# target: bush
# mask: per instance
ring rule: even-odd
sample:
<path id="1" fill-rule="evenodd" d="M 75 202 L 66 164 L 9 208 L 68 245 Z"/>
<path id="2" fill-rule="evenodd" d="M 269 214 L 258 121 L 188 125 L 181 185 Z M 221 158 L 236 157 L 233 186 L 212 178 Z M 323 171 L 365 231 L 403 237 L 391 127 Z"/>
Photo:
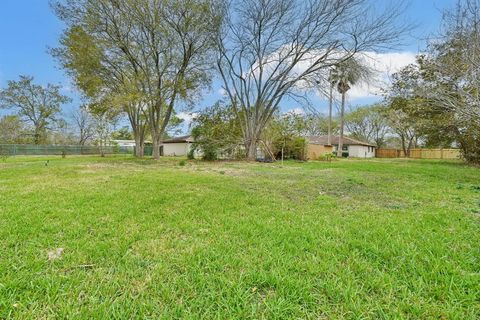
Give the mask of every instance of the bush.
<path id="1" fill-rule="evenodd" d="M 195 148 L 190 148 L 189 152 L 187 154 L 187 159 L 190 160 L 194 160 L 195 158 Z"/>
<path id="2" fill-rule="evenodd" d="M 464 132 L 462 136 L 459 137 L 460 149 L 463 157 L 468 163 L 473 164 L 480 164 L 480 128 L 476 128 L 472 125 L 470 125 L 470 129 L 468 132 Z"/>
<path id="3" fill-rule="evenodd" d="M 217 160 L 218 156 L 217 157 L 217 152 L 216 148 L 211 148 L 207 146 L 203 150 L 203 160 L 209 161 L 213 161 Z"/>
<path id="4" fill-rule="evenodd" d="M 321 161 L 326 161 L 330 162 L 333 160 L 331 159 L 336 159 L 336 154 L 334 153 L 326 153 L 318 157 L 318 160 Z"/>
<path id="5" fill-rule="evenodd" d="M 179 166 L 185 166 L 186 165 L 186 161 L 185 160 L 181 160 L 179 163 Z"/>
<path id="6" fill-rule="evenodd" d="M 288 136 L 290 137 L 280 137 L 273 141 L 273 152 L 277 160 L 282 158 L 282 147 L 284 152 L 284 159 L 301 160 L 305 160 L 306 156 L 306 151 L 307 143 L 304 137 Z"/>

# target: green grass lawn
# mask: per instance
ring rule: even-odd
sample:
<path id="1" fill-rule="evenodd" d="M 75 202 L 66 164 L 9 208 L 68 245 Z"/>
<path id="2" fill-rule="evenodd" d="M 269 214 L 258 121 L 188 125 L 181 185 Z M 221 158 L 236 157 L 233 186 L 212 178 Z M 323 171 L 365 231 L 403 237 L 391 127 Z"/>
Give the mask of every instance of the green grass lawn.
<path id="1" fill-rule="evenodd" d="M 110 318 L 265 319 L 476 319 L 480 318 L 480 170 L 457 162 L 390 160 L 344 160 L 330 163 L 324 162 L 268 164 L 188 162 L 181 167 L 178 160 L 137 160 L 127 157 L 108 158 L 86 157 L 50 157 L 49 166 L 44 166 L 47 158 L 19 157 L 0 162 L 0 318 Z M 48 259 L 48 252 L 63 247 L 60 258 Z"/>

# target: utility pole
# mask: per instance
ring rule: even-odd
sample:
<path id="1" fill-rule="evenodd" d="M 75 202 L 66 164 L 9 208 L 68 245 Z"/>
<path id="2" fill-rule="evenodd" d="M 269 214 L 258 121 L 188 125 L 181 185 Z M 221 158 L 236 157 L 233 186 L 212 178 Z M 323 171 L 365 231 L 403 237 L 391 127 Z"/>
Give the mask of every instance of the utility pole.
<path id="1" fill-rule="evenodd" d="M 327 143 L 330 147 L 331 145 L 331 141 L 332 121 L 332 115 L 333 95 L 333 91 L 334 83 L 332 80 L 332 69 L 330 69 L 329 74 L 329 83 L 330 87 L 329 90 L 329 111 L 328 130 Z"/>
<path id="2" fill-rule="evenodd" d="M 333 92 L 334 84 L 335 84 L 332 78 L 332 69 L 330 69 L 329 74 L 328 80 L 329 84 L 329 111 L 328 126 L 327 145 L 331 146 L 332 125 L 332 118 L 333 98 Z M 317 85 L 320 85 L 321 83 L 320 81 L 316 81 Z"/>

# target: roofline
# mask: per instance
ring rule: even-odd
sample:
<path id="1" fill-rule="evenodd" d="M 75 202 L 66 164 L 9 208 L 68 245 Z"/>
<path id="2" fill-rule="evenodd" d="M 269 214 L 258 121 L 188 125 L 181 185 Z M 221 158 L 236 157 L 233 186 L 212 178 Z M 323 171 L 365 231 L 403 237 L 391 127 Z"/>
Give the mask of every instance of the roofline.
<path id="1" fill-rule="evenodd" d="M 163 144 L 167 144 L 180 143 L 191 143 L 191 141 L 183 140 L 165 140 L 167 141 L 162 141 Z"/>
<path id="2" fill-rule="evenodd" d="M 342 145 L 356 145 L 372 147 L 378 148 L 378 146 L 374 144 L 372 144 L 365 142 L 359 141 L 359 140 L 347 137 L 344 137 L 344 139 L 347 139 L 353 142 L 353 143 L 344 140 Z M 312 138 L 327 137 L 326 135 L 322 135 L 320 136 L 310 136 L 306 137 L 307 140 L 309 144 L 321 145 L 326 146 L 331 146 L 338 145 L 338 143 L 331 143 L 330 145 L 325 143 L 320 143 L 315 141 L 311 141 Z M 339 138 L 339 136 L 338 135 L 334 135 L 331 137 Z"/>
<path id="3" fill-rule="evenodd" d="M 162 141 L 162 143 L 167 143 L 165 144 L 174 143 L 190 143 L 194 141 L 188 141 L 192 139 L 192 136 L 190 135 L 186 135 L 188 136 L 184 136 L 176 137 Z"/>

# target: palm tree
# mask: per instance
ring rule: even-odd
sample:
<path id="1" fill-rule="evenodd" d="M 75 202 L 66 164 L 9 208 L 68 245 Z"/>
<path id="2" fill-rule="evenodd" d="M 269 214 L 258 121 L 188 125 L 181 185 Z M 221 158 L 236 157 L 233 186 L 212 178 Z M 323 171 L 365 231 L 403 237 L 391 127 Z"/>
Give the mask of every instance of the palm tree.
<path id="1" fill-rule="evenodd" d="M 358 60 L 352 57 L 339 63 L 332 69 L 330 76 L 331 88 L 336 84 L 338 92 L 341 94 L 340 123 L 340 133 L 337 152 L 337 156 L 341 157 L 342 155 L 344 132 L 344 118 L 346 97 L 346 93 L 350 90 L 352 86 L 363 80 L 367 79 L 370 75 L 370 70 Z"/>

